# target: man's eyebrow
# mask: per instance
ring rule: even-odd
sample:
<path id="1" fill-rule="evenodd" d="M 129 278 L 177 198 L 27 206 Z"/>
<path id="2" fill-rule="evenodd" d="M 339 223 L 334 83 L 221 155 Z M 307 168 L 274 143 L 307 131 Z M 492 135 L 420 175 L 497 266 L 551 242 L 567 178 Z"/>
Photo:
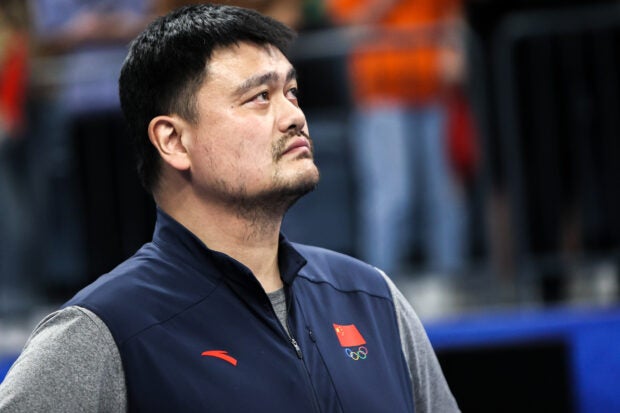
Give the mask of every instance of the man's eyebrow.
<path id="1" fill-rule="evenodd" d="M 240 86 L 236 88 L 234 94 L 237 95 L 242 95 L 252 89 L 262 85 L 277 82 L 280 76 L 275 72 L 267 72 L 267 73 L 256 75 L 249 78 L 244 81 Z M 295 68 L 291 68 L 287 74 L 285 80 L 286 84 L 292 80 L 297 78 L 297 73 Z"/>
<path id="2" fill-rule="evenodd" d="M 297 78 L 297 72 L 295 68 L 291 68 L 287 74 L 286 79 L 286 83 L 287 83 L 292 80 Z"/>

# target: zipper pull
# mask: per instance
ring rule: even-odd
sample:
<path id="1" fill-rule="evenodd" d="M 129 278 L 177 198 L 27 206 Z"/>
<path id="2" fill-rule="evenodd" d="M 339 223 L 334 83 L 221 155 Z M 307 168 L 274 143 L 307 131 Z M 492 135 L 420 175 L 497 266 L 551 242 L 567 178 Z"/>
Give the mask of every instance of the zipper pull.
<path id="1" fill-rule="evenodd" d="M 294 348 L 296 352 L 299 359 L 303 359 L 301 349 L 296 340 L 292 337 L 291 336 L 290 341 Z"/>

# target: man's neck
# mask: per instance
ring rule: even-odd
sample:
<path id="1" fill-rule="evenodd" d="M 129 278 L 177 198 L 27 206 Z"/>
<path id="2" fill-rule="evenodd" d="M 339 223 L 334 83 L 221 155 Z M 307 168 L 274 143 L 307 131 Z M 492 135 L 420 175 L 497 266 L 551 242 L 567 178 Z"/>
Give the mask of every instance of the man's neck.
<path id="1" fill-rule="evenodd" d="M 249 216 L 243 215 L 229 208 L 216 206 L 188 208 L 188 206 L 179 207 L 159 204 L 161 208 L 197 236 L 210 249 L 224 253 L 239 261 L 250 269 L 267 292 L 275 291 L 283 286 L 280 276 L 278 261 L 279 233 L 282 220 L 282 216 L 258 213 Z"/>

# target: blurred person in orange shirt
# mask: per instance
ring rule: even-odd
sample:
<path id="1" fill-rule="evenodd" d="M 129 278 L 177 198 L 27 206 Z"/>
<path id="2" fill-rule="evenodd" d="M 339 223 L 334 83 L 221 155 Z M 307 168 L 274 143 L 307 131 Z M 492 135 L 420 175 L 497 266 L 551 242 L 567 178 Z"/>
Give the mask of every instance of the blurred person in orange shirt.
<path id="1" fill-rule="evenodd" d="M 348 60 L 349 74 L 355 105 L 351 135 L 351 142 L 359 195 L 359 253 L 363 259 L 391 273 L 400 273 L 413 246 L 413 233 L 421 241 L 427 269 L 444 273 L 457 272 L 464 263 L 465 247 L 465 204 L 461 186 L 451 163 L 448 142 L 448 98 L 452 89 L 463 81 L 464 61 L 461 42 L 462 23 L 459 0 L 327 0 L 327 10 L 335 24 L 354 26 L 357 40 Z"/>

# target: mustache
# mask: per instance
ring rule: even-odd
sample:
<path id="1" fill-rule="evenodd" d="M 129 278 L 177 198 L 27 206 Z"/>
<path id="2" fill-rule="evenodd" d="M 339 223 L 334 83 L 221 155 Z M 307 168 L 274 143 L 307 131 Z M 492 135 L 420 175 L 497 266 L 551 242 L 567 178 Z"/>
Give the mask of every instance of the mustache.
<path id="1" fill-rule="evenodd" d="M 308 133 L 301 129 L 291 129 L 285 134 L 277 140 L 274 144 L 272 148 L 272 153 L 274 161 L 278 160 L 283 156 L 283 152 L 286 147 L 288 142 L 293 138 L 297 136 L 301 136 L 305 137 L 308 141 L 310 145 L 310 150 L 313 155 L 314 151 L 312 139 Z"/>

